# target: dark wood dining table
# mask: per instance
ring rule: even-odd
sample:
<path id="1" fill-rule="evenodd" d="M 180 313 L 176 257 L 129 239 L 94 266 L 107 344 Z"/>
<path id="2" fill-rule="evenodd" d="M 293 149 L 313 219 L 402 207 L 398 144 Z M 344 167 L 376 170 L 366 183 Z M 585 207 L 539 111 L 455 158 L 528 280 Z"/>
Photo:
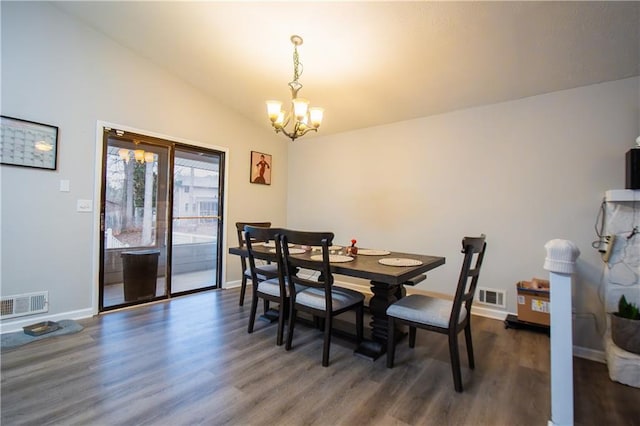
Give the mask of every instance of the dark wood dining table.
<path id="1" fill-rule="evenodd" d="M 365 339 L 356 350 L 354 354 L 373 360 L 384 354 L 386 350 L 388 331 L 387 307 L 403 295 L 402 287 L 404 283 L 445 263 L 445 257 L 398 252 L 391 252 L 386 255 L 368 255 L 358 254 L 353 256 L 353 261 L 331 263 L 332 273 L 347 276 L 370 280 L 370 288 L 373 294 L 368 306 L 371 316 L 371 339 Z M 390 266 L 381 264 L 377 261 L 384 258 L 414 259 L 422 263 L 412 266 Z M 268 247 L 258 246 L 254 247 L 255 257 L 271 261 L 276 261 L 275 250 Z M 249 256 L 246 247 L 230 247 L 228 253 L 241 256 Z M 297 255 L 304 258 L 319 253 L 308 250 L 303 254 Z"/>

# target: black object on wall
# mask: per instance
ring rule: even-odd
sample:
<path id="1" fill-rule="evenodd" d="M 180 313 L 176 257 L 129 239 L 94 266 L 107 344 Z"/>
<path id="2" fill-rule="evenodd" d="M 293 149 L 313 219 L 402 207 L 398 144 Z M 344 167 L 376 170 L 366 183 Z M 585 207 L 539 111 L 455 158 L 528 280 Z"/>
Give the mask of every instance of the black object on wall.
<path id="1" fill-rule="evenodd" d="M 634 149 L 630 149 L 626 154 L 626 189 L 640 189 L 640 148 L 636 148 Z"/>

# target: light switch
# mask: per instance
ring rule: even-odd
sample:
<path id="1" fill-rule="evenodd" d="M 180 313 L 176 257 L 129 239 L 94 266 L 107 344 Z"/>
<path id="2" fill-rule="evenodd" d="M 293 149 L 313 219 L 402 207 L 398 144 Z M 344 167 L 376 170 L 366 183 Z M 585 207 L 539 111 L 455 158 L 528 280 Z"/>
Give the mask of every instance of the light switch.
<path id="1" fill-rule="evenodd" d="M 77 202 L 77 212 L 92 212 L 92 200 L 78 199 Z"/>
<path id="2" fill-rule="evenodd" d="M 69 192 L 70 190 L 70 181 L 65 179 L 61 180 L 60 181 L 60 185 L 59 190 L 62 192 Z"/>

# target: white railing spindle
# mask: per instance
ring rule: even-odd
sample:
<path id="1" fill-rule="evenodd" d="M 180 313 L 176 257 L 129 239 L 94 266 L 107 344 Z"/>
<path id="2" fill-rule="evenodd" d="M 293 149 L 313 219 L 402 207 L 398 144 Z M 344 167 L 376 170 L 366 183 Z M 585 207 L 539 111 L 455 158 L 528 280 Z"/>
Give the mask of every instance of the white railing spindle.
<path id="1" fill-rule="evenodd" d="M 551 419 L 548 425 L 561 426 L 574 425 L 573 384 L 573 361 L 571 284 L 576 262 L 580 252 L 576 245 L 572 241 L 555 239 L 544 244 L 548 255 L 545 260 L 544 267 L 550 274 L 550 298 L 551 306 L 550 310 L 551 328 Z"/>

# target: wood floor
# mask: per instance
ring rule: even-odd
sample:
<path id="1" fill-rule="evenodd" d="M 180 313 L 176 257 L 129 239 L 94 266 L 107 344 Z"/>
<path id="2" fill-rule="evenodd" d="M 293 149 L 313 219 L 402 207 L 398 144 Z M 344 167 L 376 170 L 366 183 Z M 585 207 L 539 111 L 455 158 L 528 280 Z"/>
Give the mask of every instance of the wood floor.
<path id="1" fill-rule="evenodd" d="M 384 357 L 374 362 L 353 356 L 353 343 L 336 337 L 332 342 L 330 367 L 321 367 L 322 338 L 319 331 L 303 325 L 297 326 L 292 352 L 275 346 L 275 325 L 259 321 L 253 334 L 246 333 L 249 304 L 238 307 L 238 290 L 222 290 L 192 295 L 149 306 L 110 313 L 80 322 L 86 327 L 81 333 L 42 340 L 2 353 L 1 380 L 1 425 L 191 425 L 195 424 L 272 425 L 546 425 L 550 417 L 549 371 L 549 338 L 545 335 L 523 330 L 505 329 L 502 322 L 474 316 L 473 327 L 476 369 L 471 372 L 462 358 L 464 394 L 454 393 L 445 336 L 419 331 L 415 350 L 409 349 L 405 340 L 398 345 L 395 369 L 386 369 Z M 609 381 L 604 364 L 575 359 L 576 425 L 640 425 L 640 390 Z M 464 339 L 459 339 L 464 354 Z"/>

